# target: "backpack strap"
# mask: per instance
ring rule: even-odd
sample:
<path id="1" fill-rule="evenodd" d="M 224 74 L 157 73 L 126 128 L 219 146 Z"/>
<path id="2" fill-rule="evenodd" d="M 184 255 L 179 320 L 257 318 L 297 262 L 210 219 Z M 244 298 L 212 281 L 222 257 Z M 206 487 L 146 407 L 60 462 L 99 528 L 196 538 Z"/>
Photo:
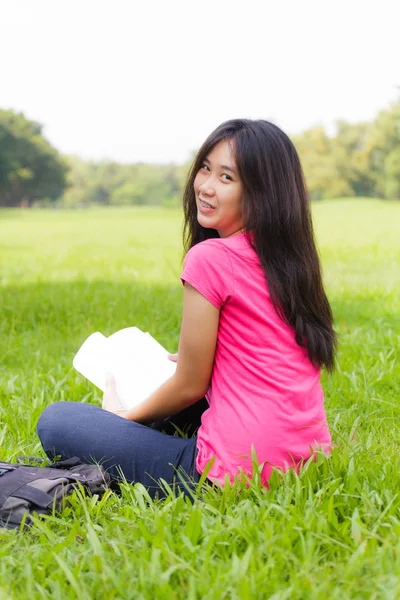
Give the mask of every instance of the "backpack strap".
<path id="1" fill-rule="evenodd" d="M 79 457 L 72 457 L 68 459 L 67 459 L 47 465 L 46 466 L 50 468 L 61 469 L 69 469 L 72 467 L 77 466 L 83 464 Z"/>
<path id="2" fill-rule="evenodd" d="M 32 502 L 36 505 L 46 510 L 54 501 L 54 496 L 39 489 L 29 485 L 25 485 L 12 492 L 12 496 L 20 499 L 25 500 L 28 502 Z"/>
<path id="3" fill-rule="evenodd" d="M 4 463 L 0 463 L 0 476 L 1 476 L 8 472 L 15 470 L 16 467 L 12 465 L 8 465 Z"/>
<path id="4" fill-rule="evenodd" d="M 18 466 L 37 466 L 42 465 L 50 468 L 69 469 L 69 468 L 83 464 L 79 457 L 72 457 L 61 461 L 55 462 L 49 462 L 49 459 L 41 457 L 31 456 L 20 456 L 16 458 Z M 0 468 L 3 466 L 0 462 Z"/>

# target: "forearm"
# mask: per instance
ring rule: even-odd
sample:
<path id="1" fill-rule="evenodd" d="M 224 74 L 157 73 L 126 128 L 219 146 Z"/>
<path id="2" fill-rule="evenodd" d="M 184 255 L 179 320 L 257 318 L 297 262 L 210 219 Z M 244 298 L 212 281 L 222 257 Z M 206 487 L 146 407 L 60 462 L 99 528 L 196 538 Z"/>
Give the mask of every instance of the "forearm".
<path id="1" fill-rule="evenodd" d="M 195 392 L 195 390 L 189 389 L 180 381 L 176 375 L 174 375 L 166 381 L 150 396 L 142 403 L 127 412 L 127 419 L 140 423 L 161 420 L 177 413 L 199 400 L 204 394 Z"/>

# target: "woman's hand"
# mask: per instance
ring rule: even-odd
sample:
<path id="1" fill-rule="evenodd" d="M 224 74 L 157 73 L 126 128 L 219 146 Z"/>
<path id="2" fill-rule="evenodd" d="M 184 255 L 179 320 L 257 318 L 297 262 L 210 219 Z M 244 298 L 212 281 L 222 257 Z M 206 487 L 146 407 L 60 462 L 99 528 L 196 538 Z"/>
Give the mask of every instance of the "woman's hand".
<path id="1" fill-rule="evenodd" d="M 106 377 L 105 389 L 104 393 L 103 398 L 102 408 L 119 416 L 123 418 L 128 419 L 128 411 L 122 408 L 116 391 L 114 375 L 108 373 Z"/>

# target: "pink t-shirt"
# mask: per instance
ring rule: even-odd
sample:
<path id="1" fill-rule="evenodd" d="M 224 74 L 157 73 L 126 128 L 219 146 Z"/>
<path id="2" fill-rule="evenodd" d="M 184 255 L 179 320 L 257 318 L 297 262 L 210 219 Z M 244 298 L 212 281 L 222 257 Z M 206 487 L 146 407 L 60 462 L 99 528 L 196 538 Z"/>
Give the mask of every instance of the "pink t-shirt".
<path id="1" fill-rule="evenodd" d="M 203 415 L 197 441 L 198 452 L 196 466 L 201 473 L 213 455 L 216 459 L 207 477 L 223 483 L 225 474 L 229 474 L 231 480 L 243 470 L 250 477 L 252 472 L 252 445 L 255 450 L 258 464 L 264 463 L 261 474 L 264 485 L 268 480 L 274 466 L 286 470 L 291 466 L 297 467 L 300 461 L 311 456 L 310 447 L 323 447 L 329 452 L 331 440 L 324 409 L 324 398 L 320 380 L 320 370 L 312 365 L 305 350 L 297 345 L 293 330 L 278 317 L 270 299 L 263 270 L 257 255 L 247 242 L 246 235 L 244 233 L 231 237 L 206 240 L 192 247 L 186 255 L 181 280 L 193 286 L 216 307 L 220 309 L 220 316 L 215 358 L 211 381 L 206 397 L 210 406 Z"/>

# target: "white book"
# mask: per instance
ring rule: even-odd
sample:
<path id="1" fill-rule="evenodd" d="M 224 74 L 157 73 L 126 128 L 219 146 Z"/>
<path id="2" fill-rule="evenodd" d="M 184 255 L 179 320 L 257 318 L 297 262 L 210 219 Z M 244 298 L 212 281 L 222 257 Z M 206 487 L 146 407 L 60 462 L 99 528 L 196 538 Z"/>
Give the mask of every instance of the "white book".
<path id="1" fill-rule="evenodd" d="M 115 378 L 117 394 L 123 408 L 129 409 L 141 403 L 155 391 L 163 383 L 175 373 L 176 363 L 168 359 L 168 351 L 153 338 L 149 333 L 145 333 L 136 327 L 129 327 L 116 332 L 107 338 L 99 332 L 94 333 L 88 337 L 79 350 L 73 360 L 73 365 L 75 369 L 104 392 L 106 377 L 107 373 L 111 373 Z"/>

